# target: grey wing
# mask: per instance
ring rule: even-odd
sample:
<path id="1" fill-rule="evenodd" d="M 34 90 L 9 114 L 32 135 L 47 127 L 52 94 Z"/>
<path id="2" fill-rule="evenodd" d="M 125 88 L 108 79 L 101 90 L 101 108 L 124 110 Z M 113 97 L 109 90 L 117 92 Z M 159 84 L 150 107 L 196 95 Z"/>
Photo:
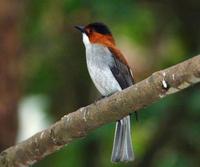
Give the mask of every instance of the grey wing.
<path id="1" fill-rule="evenodd" d="M 112 153 L 111 160 L 113 162 L 124 162 L 133 161 L 134 159 L 134 154 L 132 146 L 131 132 L 130 125 L 130 115 L 126 117 L 125 117 L 122 119 L 117 121 L 116 126 L 115 135 L 114 140 Z M 110 67 L 111 71 L 115 78 L 118 82 L 121 88 L 124 89 L 134 84 L 133 78 L 130 70 L 128 66 L 113 56 L 114 60 L 114 62 Z"/>
<path id="2" fill-rule="evenodd" d="M 133 79 L 132 74 L 128 66 L 113 56 L 114 60 L 114 62 L 111 66 L 110 64 L 110 68 L 112 72 L 112 73 L 118 82 L 121 88 L 124 89 L 134 84 L 134 80 Z"/>

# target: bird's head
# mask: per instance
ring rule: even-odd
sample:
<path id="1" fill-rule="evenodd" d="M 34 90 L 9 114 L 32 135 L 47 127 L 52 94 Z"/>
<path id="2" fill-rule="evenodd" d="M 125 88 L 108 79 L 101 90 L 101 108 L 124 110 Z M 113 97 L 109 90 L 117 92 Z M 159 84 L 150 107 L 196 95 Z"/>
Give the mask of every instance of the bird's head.
<path id="1" fill-rule="evenodd" d="M 83 36 L 83 41 L 85 45 L 86 46 L 90 44 L 101 44 L 106 46 L 115 45 L 115 43 L 110 30 L 109 29 L 105 24 L 96 22 L 97 23 L 92 23 L 85 26 L 75 26 L 75 28 L 82 32 Z"/>

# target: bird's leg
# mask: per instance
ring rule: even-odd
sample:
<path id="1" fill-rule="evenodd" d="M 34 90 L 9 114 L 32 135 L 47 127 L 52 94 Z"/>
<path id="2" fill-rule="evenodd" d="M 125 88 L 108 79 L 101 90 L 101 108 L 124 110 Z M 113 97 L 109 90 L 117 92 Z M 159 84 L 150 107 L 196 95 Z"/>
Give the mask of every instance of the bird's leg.
<path id="1" fill-rule="evenodd" d="M 114 94 L 112 93 L 107 95 L 106 96 L 102 95 L 98 98 L 97 99 L 96 101 L 98 101 L 110 96 Z"/>
<path id="2" fill-rule="evenodd" d="M 99 98 L 100 100 L 106 98 L 104 97 L 109 97 L 107 96 L 103 96 L 102 94 Z"/>
<path id="3" fill-rule="evenodd" d="M 95 102 L 96 102 L 105 98 L 106 97 L 108 96 L 104 96 L 102 95 L 96 99 Z"/>

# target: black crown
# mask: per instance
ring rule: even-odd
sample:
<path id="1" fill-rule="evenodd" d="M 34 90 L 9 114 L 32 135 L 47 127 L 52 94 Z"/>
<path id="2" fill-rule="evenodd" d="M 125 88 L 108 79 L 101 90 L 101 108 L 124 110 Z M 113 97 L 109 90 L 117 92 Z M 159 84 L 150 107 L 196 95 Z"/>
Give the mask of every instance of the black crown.
<path id="1" fill-rule="evenodd" d="M 88 25 L 87 24 L 87 28 L 90 28 L 97 32 L 101 34 L 107 35 L 111 35 L 111 31 L 109 29 L 106 25 L 102 23 L 96 22 L 97 23 L 92 23 Z"/>

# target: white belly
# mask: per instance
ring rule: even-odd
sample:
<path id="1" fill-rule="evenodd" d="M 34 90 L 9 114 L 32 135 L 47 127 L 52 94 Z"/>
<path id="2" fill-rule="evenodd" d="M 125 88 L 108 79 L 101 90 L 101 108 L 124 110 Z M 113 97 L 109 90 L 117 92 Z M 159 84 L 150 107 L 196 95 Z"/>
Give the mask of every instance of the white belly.
<path id="1" fill-rule="evenodd" d="M 90 65 L 89 64 L 88 69 L 90 76 L 99 92 L 104 96 L 105 96 L 109 95 L 117 91 L 121 90 L 121 89 L 118 83 L 109 69 L 105 67 L 104 69 L 100 69 L 100 68 Z"/>
<path id="2" fill-rule="evenodd" d="M 109 65 L 115 62 L 109 50 L 105 47 L 100 45 L 92 44 L 92 46 L 87 48 L 86 49 L 86 53 L 87 65 L 90 76 L 96 87 L 100 93 L 104 96 L 110 95 L 111 94 L 117 91 L 120 91 L 121 89 L 120 85 L 119 84 L 113 75 L 110 69 Z"/>

